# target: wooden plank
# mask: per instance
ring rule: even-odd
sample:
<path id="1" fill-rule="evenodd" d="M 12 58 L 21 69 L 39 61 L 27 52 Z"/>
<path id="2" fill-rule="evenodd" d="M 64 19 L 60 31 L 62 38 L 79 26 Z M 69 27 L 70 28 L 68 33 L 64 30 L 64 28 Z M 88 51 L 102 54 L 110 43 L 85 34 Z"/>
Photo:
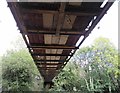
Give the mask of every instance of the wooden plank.
<path id="1" fill-rule="evenodd" d="M 72 29 L 72 26 L 76 18 L 76 16 L 74 15 L 66 15 L 65 18 L 63 26 L 63 29 Z"/>
<path id="2" fill-rule="evenodd" d="M 51 44 L 51 41 L 52 35 L 44 35 L 44 40 L 45 44 Z M 45 51 L 47 54 L 51 53 L 51 50 L 49 49 L 45 49 Z M 52 58 L 49 56 L 47 56 L 46 59 L 49 60 Z"/>
<path id="3" fill-rule="evenodd" d="M 54 67 L 55 67 L 56 69 L 57 65 L 47 65 L 46 63 L 46 67 L 48 68 L 51 67 L 49 68 Z"/>
<path id="4" fill-rule="evenodd" d="M 67 41 L 68 37 L 68 35 L 65 36 L 61 35 L 60 38 L 59 45 L 65 45 Z"/>
<path id="5" fill-rule="evenodd" d="M 67 41 L 68 37 L 67 35 L 65 36 L 61 35 L 60 37 L 59 44 L 61 44 L 65 45 Z M 63 50 L 64 49 L 59 50 L 61 49 L 57 50 L 56 54 L 57 53 L 58 54 L 62 54 Z M 58 56 L 57 55 L 56 60 L 59 60 L 60 58 L 60 56 Z"/>
<path id="6" fill-rule="evenodd" d="M 51 44 L 58 44 L 59 40 L 59 36 L 52 35 L 52 40 Z M 56 54 L 57 49 L 51 49 L 51 53 L 54 54 Z M 55 56 L 53 56 L 52 55 L 51 60 L 55 60 Z"/>
<path id="7" fill-rule="evenodd" d="M 45 44 L 51 44 L 52 40 L 52 35 L 44 35 L 44 40 Z"/>
<path id="8" fill-rule="evenodd" d="M 52 40 L 51 44 L 58 44 L 59 42 L 60 36 L 52 35 Z"/>
<path id="9" fill-rule="evenodd" d="M 62 54 L 63 50 L 64 49 L 57 49 L 57 53 L 56 51 L 57 54 Z M 60 56 L 56 56 L 56 60 L 60 60 Z"/>
<path id="10" fill-rule="evenodd" d="M 74 5 L 79 6 L 82 4 L 82 0 L 77 0 L 80 2 L 71 2 L 71 0 L 69 0 L 69 5 L 71 5 L 76 6 Z"/>
<path id="11" fill-rule="evenodd" d="M 56 51 L 56 49 L 51 49 L 51 52 L 52 54 L 56 54 L 57 49 Z M 55 57 L 57 56 L 51 56 L 51 60 L 55 60 Z"/>
<path id="12" fill-rule="evenodd" d="M 51 50 L 49 49 L 45 49 L 46 52 L 45 53 L 49 54 Z M 50 56 L 47 56 L 46 59 L 49 60 L 50 60 Z"/>
<path id="13" fill-rule="evenodd" d="M 43 14 L 43 24 L 44 28 L 51 28 L 52 27 L 53 15 L 54 14 Z"/>
<path id="14" fill-rule="evenodd" d="M 45 57 L 43 56 L 33 56 L 32 53 L 30 54 L 34 57 L 37 57 L 35 59 L 41 60 L 45 60 Z M 33 52 L 33 54 L 34 54 L 34 53 Z"/>

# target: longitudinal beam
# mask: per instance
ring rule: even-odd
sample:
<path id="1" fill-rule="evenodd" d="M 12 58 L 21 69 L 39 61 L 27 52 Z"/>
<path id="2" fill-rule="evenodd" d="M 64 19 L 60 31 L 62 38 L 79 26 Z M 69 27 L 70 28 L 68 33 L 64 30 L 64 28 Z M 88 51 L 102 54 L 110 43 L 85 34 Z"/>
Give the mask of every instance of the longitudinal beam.
<path id="1" fill-rule="evenodd" d="M 56 29 L 56 35 L 59 35 L 60 34 L 60 30 L 64 21 L 65 15 L 64 13 L 66 4 L 65 2 L 61 2 L 60 8 L 59 11 L 58 19 Z"/>

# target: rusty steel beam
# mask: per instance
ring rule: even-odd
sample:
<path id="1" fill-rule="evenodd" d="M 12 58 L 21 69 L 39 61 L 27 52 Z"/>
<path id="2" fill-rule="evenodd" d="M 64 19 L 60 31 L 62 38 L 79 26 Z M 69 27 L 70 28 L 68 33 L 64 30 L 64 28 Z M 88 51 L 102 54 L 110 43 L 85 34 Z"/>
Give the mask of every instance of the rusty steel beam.
<path id="1" fill-rule="evenodd" d="M 59 35 L 60 34 L 60 30 L 63 24 L 65 16 L 65 13 L 64 13 L 66 5 L 66 2 L 61 2 L 61 3 L 58 15 L 58 19 L 56 29 L 56 35 Z"/>
<path id="2" fill-rule="evenodd" d="M 68 6 L 66 10 L 64 10 L 65 15 L 70 15 L 83 16 L 94 16 L 99 14 L 101 10 L 100 8 L 99 11 L 97 9 L 93 10 L 91 10 L 87 11 L 87 9 L 83 11 L 82 7 L 76 6 L 77 7 L 73 6 L 69 6 L 69 8 Z M 23 13 L 24 14 L 25 13 L 29 13 L 27 14 L 31 13 L 35 14 L 33 13 L 41 14 L 45 13 L 50 14 L 57 14 L 60 12 L 56 9 L 50 9 L 52 10 L 48 9 L 36 8 L 32 7 L 34 8 L 29 8 L 25 6 L 20 6 L 22 14 Z M 64 5 L 63 5 L 61 6 L 66 6 Z"/>
<path id="3" fill-rule="evenodd" d="M 43 44 L 31 43 L 29 47 L 27 48 L 31 48 L 42 49 L 78 49 L 78 47 L 74 46 L 61 45 L 49 44 Z"/>
<path id="4" fill-rule="evenodd" d="M 48 34 L 55 35 L 57 33 L 55 31 L 41 30 L 27 30 L 27 35 L 34 34 Z M 68 31 L 70 30 L 66 31 L 62 31 L 62 29 L 59 34 L 62 35 L 84 35 L 84 32 L 78 31 Z M 22 34 L 24 34 L 23 32 Z"/>
<path id="5" fill-rule="evenodd" d="M 33 56 L 73 56 L 69 54 L 45 54 L 35 53 L 30 54 Z"/>
<path id="6" fill-rule="evenodd" d="M 34 61 L 39 63 L 40 61 L 40 63 L 49 62 L 61 62 L 59 63 L 66 61 L 64 60 L 44 60 L 34 59 Z"/>
<path id="7" fill-rule="evenodd" d="M 62 65 L 61 61 L 60 63 L 38 63 L 38 62 L 35 64 L 40 65 Z"/>

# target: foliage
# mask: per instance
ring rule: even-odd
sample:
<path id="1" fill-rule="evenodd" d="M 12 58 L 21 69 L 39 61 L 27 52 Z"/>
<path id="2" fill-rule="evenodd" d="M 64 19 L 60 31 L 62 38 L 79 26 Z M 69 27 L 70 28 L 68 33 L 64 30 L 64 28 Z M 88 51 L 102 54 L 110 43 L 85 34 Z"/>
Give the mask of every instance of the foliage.
<path id="1" fill-rule="evenodd" d="M 55 78 L 54 82 L 55 84 L 52 90 L 57 90 L 76 91 L 80 91 L 84 93 L 98 92 L 101 93 L 107 92 L 112 93 L 118 91 L 119 91 L 118 85 L 117 81 L 119 80 L 118 58 L 118 53 L 115 47 L 114 46 L 108 39 L 100 37 L 101 38 L 96 39 L 93 44 L 92 46 L 83 47 L 78 51 L 77 52 L 71 61 L 59 75 Z"/>
<path id="2" fill-rule="evenodd" d="M 120 81 L 120 72 L 118 60 L 119 60 L 120 54 L 118 57 L 118 52 L 114 46 L 108 39 L 104 38 L 97 38 L 91 46 L 84 47 L 77 51 L 73 58 L 71 60 L 61 72 L 58 76 L 57 75 L 53 81 L 54 81 L 54 85 L 51 91 L 77 91 L 81 93 L 119 93 Z M 22 44 L 22 42 L 18 42 L 18 44 L 14 44 L 14 46 L 18 47 L 14 50 L 10 50 L 3 56 L 2 57 L 2 76 L 3 80 L 2 82 L 4 91 L 37 91 L 41 89 L 42 80 L 37 80 L 35 77 L 40 76 L 38 71 L 32 59 L 29 54 L 29 53 Z"/>
<path id="3" fill-rule="evenodd" d="M 14 49 L 8 50 L 6 54 L 2 56 L 2 79 L 3 77 L 2 83 L 3 91 L 40 91 L 40 90 L 42 87 L 42 83 L 41 81 L 43 80 L 36 80 L 36 76 L 40 76 L 40 75 L 31 57 L 29 53 L 24 46 L 20 47 L 22 45 L 16 44 L 19 48 L 12 50 Z"/>

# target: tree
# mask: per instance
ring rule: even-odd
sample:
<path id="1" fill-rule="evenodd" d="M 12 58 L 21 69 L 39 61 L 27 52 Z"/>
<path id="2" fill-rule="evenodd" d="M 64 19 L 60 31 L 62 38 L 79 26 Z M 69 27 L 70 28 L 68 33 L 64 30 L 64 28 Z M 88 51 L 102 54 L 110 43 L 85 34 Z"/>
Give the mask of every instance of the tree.
<path id="1" fill-rule="evenodd" d="M 100 93 L 108 92 L 111 93 L 114 91 L 118 91 L 118 84 L 117 82 L 118 78 L 117 73 L 118 75 L 118 53 L 115 47 L 114 46 L 108 39 L 100 37 L 101 38 L 96 39 L 92 45 L 90 46 L 84 47 L 77 51 L 77 52 L 72 59 L 69 65 L 70 66 L 66 66 L 64 72 L 61 72 L 56 79 L 55 85 L 57 85 L 58 84 L 57 88 L 61 88 L 61 85 L 57 82 L 62 83 L 64 84 L 62 85 L 66 85 L 65 81 L 66 82 L 70 83 L 67 85 L 71 85 L 72 86 L 68 86 L 67 89 L 76 88 L 77 91 L 80 91 L 86 93 L 92 92 L 97 93 L 99 92 Z M 64 77 L 67 77 L 67 79 L 64 79 Z M 63 77 L 61 76 L 63 73 Z M 70 74 L 68 75 L 68 72 Z M 69 77 L 73 76 L 72 77 L 72 78 Z M 67 74 L 64 74 L 65 73 L 67 73 Z M 71 67 L 70 65 L 71 63 Z M 69 78 L 71 79 L 68 79 Z M 69 87 L 71 88 L 68 88 Z"/>
<path id="2" fill-rule="evenodd" d="M 34 63 L 28 51 L 23 45 L 21 48 L 19 44 L 15 44 L 19 47 L 16 49 L 12 49 L 8 51 L 7 52 L 7 53 L 2 56 L 2 79 L 3 77 L 2 83 L 3 87 L 3 91 L 40 91 L 40 90 L 42 87 L 42 80 L 36 80 L 36 76 L 40 76 L 40 74 L 37 69 L 37 68 Z M 41 76 L 40 78 L 42 79 Z M 40 85 L 35 85 L 38 84 Z"/>
<path id="3" fill-rule="evenodd" d="M 118 85 L 116 81 L 117 78 L 116 77 L 118 70 L 117 65 L 118 67 L 118 53 L 114 46 L 108 39 L 100 37 L 101 38 L 96 39 L 93 44 L 92 46 L 85 48 L 84 48 L 79 51 L 78 50 L 77 57 L 77 61 L 79 58 L 79 63 L 81 63 L 81 67 L 83 67 L 84 65 L 85 70 L 88 75 L 88 77 L 89 77 L 87 81 L 89 81 L 90 85 L 89 84 L 90 91 L 97 91 L 95 90 L 104 91 L 109 91 L 109 93 L 111 93 L 112 90 L 116 90 L 117 92 L 117 90 Z"/>

